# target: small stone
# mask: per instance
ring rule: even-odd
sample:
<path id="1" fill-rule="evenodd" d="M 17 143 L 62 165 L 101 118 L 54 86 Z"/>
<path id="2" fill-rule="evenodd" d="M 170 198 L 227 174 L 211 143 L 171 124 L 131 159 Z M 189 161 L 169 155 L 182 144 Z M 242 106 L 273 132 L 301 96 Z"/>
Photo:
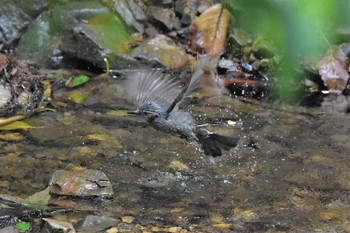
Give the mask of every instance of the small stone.
<path id="1" fill-rule="evenodd" d="M 220 224 L 224 222 L 225 221 L 224 217 L 220 214 L 214 213 L 213 215 L 212 213 L 211 220 L 212 222 L 218 224 Z"/>
<path id="2" fill-rule="evenodd" d="M 166 230 L 169 232 L 174 233 L 180 233 L 182 231 L 182 227 L 170 227 Z"/>
<path id="3" fill-rule="evenodd" d="M 20 134 L 18 133 L 9 133 L 1 135 L 0 136 L 0 140 L 5 141 L 21 141 L 25 138 Z"/>
<path id="4" fill-rule="evenodd" d="M 122 222 L 127 223 L 132 223 L 134 221 L 134 217 L 130 216 L 125 216 L 121 217 Z"/>
<path id="5" fill-rule="evenodd" d="M 116 225 L 120 222 L 119 220 L 109 217 L 105 216 L 89 215 L 88 215 L 77 229 L 78 232 L 100 232 L 106 229 Z"/>
<path id="6" fill-rule="evenodd" d="M 113 227 L 107 230 L 106 229 L 106 233 L 118 233 L 119 232 L 117 227 Z"/>

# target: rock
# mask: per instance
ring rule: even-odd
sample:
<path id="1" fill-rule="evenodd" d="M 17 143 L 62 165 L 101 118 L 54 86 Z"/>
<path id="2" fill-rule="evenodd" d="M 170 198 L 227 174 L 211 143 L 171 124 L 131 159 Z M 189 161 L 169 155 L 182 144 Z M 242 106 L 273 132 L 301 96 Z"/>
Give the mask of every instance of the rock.
<path id="1" fill-rule="evenodd" d="M 11 101 L 12 96 L 11 93 L 11 88 L 8 83 L 5 82 L 5 80 L 0 80 L 0 109 L 2 108 Z"/>
<path id="2" fill-rule="evenodd" d="M 4 0 L 0 5 L 0 44 L 4 44 L 6 46 L 10 46 L 17 40 L 21 37 L 23 31 L 40 12 L 48 6 L 48 2 L 44 0 L 33 0 L 30 5 L 25 2 L 20 1 Z"/>
<path id="3" fill-rule="evenodd" d="M 180 21 L 176 16 L 174 10 L 171 8 L 167 8 L 156 6 L 150 6 L 148 10 L 149 15 L 152 17 L 155 22 L 156 26 L 155 24 L 154 26 L 158 27 L 167 32 L 168 32 L 175 29 L 175 30 L 179 30 L 181 27 Z"/>
<path id="4" fill-rule="evenodd" d="M 156 170 L 153 174 L 146 178 L 140 178 L 137 183 L 142 187 L 149 188 L 154 188 L 154 189 L 167 187 L 173 179 L 174 178 L 170 177 L 170 174 L 162 172 L 158 170 Z"/>
<path id="5" fill-rule="evenodd" d="M 173 69 L 178 69 L 185 66 L 188 60 L 188 58 L 185 52 L 182 48 L 175 44 L 173 40 L 168 37 L 164 35 L 157 35 L 156 37 L 150 40 L 146 41 L 142 43 L 136 48 L 132 51 L 130 55 L 134 58 L 144 60 L 150 63 L 156 63 L 160 64 L 165 67 Z"/>
<path id="6" fill-rule="evenodd" d="M 200 4 L 199 3 L 198 1 L 194 0 L 185 0 L 187 1 L 182 0 L 178 0 L 175 4 L 175 10 L 177 13 L 181 15 L 181 24 L 185 26 L 189 26 L 195 18 L 198 10 L 199 4 L 200 5 L 204 3 L 201 0 Z"/>
<path id="7" fill-rule="evenodd" d="M 105 216 L 89 215 L 88 215 L 81 224 L 76 224 L 80 226 L 76 227 L 78 232 L 92 233 L 97 232 L 101 232 L 104 230 L 113 226 L 116 226 L 120 221 L 116 219 Z"/>
<path id="8" fill-rule="evenodd" d="M 147 19 L 146 15 L 142 9 L 134 0 L 129 0 L 127 1 L 123 0 L 119 0 L 121 1 L 116 1 L 115 5 L 115 9 L 123 18 L 127 24 L 134 27 L 138 32 L 143 33 L 144 31 L 144 25 L 140 22 L 138 21 L 143 21 Z"/>
<path id="9" fill-rule="evenodd" d="M 76 232 L 74 228 L 72 223 L 64 221 L 48 218 L 43 218 L 44 222 L 45 221 L 49 228 L 51 228 L 53 230 L 57 230 L 65 232 L 75 233 Z M 53 232 L 51 231 L 50 231 L 48 232 Z"/>
<path id="10" fill-rule="evenodd" d="M 113 196 L 113 192 L 111 183 L 109 179 L 103 172 L 96 170 L 58 170 L 54 172 L 49 183 L 51 187 L 50 188 L 50 193 L 52 194 L 74 196 L 78 196 L 83 197 L 94 196 L 109 197 Z"/>
<path id="11" fill-rule="evenodd" d="M 8 226 L 6 227 L 5 227 L 1 229 L 0 228 L 0 233 L 18 233 L 18 232 L 15 228 L 14 226 Z"/>

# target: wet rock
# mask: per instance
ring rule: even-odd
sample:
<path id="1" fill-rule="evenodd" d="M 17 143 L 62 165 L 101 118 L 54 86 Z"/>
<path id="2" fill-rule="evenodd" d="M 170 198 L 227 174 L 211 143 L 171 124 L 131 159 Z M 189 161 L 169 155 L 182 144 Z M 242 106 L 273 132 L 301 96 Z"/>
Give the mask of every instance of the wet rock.
<path id="1" fill-rule="evenodd" d="M 115 6 L 116 11 L 121 15 L 126 22 L 128 24 L 132 26 L 138 31 L 141 33 L 145 32 L 144 31 L 144 26 L 142 22 L 139 21 L 144 21 L 148 18 L 147 17 L 143 10 L 134 0 L 130 0 L 126 1 L 124 0 L 120 0 L 122 1 L 116 1 Z"/>
<path id="2" fill-rule="evenodd" d="M 10 102 L 12 97 L 11 92 L 11 88 L 9 84 L 4 80 L 0 80 L 0 109 L 2 108 Z"/>
<path id="3" fill-rule="evenodd" d="M 161 172 L 162 171 L 157 170 L 150 176 L 146 178 L 140 178 L 137 183 L 141 186 L 143 187 L 150 188 L 161 188 L 169 186 L 170 183 L 173 179 L 170 174 Z"/>
<path id="4" fill-rule="evenodd" d="M 158 35 L 154 38 L 146 41 L 142 43 L 129 54 L 136 59 L 148 61 L 146 62 L 150 63 L 156 63 L 160 64 L 165 67 L 169 68 L 176 69 L 180 68 L 186 65 L 188 58 L 186 54 L 183 49 L 175 44 L 175 42 L 168 37 L 164 35 Z"/>
<path id="5" fill-rule="evenodd" d="M 95 66 L 102 69 L 106 66 L 103 58 L 107 57 L 111 65 L 122 63 L 113 61 L 120 55 L 129 50 L 129 43 L 133 42 L 130 35 L 131 29 L 124 23 L 120 20 L 116 18 L 115 14 L 111 13 L 108 8 L 97 2 L 92 2 L 80 1 L 78 2 L 71 2 L 57 6 L 42 14 L 37 19 L 28 29 L 19 42 L 17 53 L 21 58 L 31 58 L 37 63 L 44 67 L 52 65 L 56 67 L 65 66 L 59 62 L 66 62 L 65 67 L 70 66 L 78 66 L 80 60 L 87 61 L 91 65 Z M 121 66 L 125 67 L 125 62 Z M 108 36 L 105 35 L 108 30 Z"/>
<path id="6" fill-rule="evenodd" d="M 105 216 L 89 215 L 84 219 L 85 220 L 81 223 L 77 223 L 78 226 L 76 227 L 77 231 L 82 232 L 90 233 L 99 232 L 112 227 L 120 223 L 120 220 L 119 220 Z"/>
<path id="7" fill-rule="evenodd" d="M 47 7 L 48 2 L 43 0 L 35 0 L 31 2 L 31 5 L 21 1 L 17 1 L 5 0 L 0 5 L 0 44 L 7 46 L 13 45 L 14 42 L 20 38 L 24 30 L 30 23 L 41 11 Z"/>
<path id="8" fill-rule="evenodd" d="M 155 23 L 154 26 L 155 26 L 167 32 L 171 31 L 172 30 L 179 30 L 181 27 L 180 21 L 176 16 L 174 10 L 171 8 L 167 8 L 156 6 L 151 6 L 148 8 L 148 12 L 152 17 Z"/>
<path id="9" fill-rule="evenodd" d="M 0 18 L 0 43 L 2 43 L 6 45 L 9 45 L 19 38 L 21 35 L 21 30 L 22 30 L 26 27 L 27 27 L 31 20 L 29 16 L 22 11 L 20 10 L 16 10 L 15 6 L 11 4 L 5 5 L 1 4 L 0 9 L 0 13 L 1 17 Z"/>
<path id="10" fill-rule="evenodd" d="M 105 69 L 106 65 L 104 59 L 107 58 L 109 63 L 111 67 L 115 69 L 119 69 L 132 66 L 134 63 L 136 68 L 136 61 L 129 57 L 118 56 L 106 47 L 100 44 L 98 40 L 95 36 L 95 32 L 85 25 L 81 25 L 81 26 L 74 28 L 72 35 L 67 35 L 62 41 L 60 48 L 65 54 L 83 61 L 87 62 L 95 67 L 101 69 Z"/>
<path id="11" fill-rule="evenodd" d="M 114 227 L 107 230 L 106 233 L 110 233 L 127 232 L 150 232 L 146 230 L 145 229 L 145 228 L 137 224 L 131 224 L 121 223 L 116 227 Z"/>
<path id="12" fill-rule="evenodd" d="M 108 177 L 102 172 L 97 170 L 91 170 L 72 170 L 71 171 L 65 170 L 58 170 L 54 172 L 49 183 L 51 188 L 50 189 L 50 193 L 59 195 L 78 196 L 83 197 L 94 196 L 109 197 L 113 196 L 113 192 L 111 184 Z"/>
<path id="13" fill-rule="evenodd" d="M 56 231 L 70 232 L 74 233 L 76 232 L 74 228 L 72 223 L 64 221 L 48 218 L 43 218 L 43 219 L 46 223 L 47 224 L 47 228 L 49 228 L 49 232 Z"/>
<path id="14" fill-rule="evenodd" d="M 18 233 L 18 232 L 15 228 L 14 226 L 8 226 L 6 227 L 5 227 L 1 229 L 0 228 L 0 233 Z"/>
<path id="15" fill-rule="evenodd" d="M 195 0 L 177 0 L 175 4 L 175 12 L 181 15 L 181 24 L 185 26 L 189 26 L 192 23 L 196 16 L 199 5 L 203 4 L 205 2 L 203 1 L 199 2 Z"/>

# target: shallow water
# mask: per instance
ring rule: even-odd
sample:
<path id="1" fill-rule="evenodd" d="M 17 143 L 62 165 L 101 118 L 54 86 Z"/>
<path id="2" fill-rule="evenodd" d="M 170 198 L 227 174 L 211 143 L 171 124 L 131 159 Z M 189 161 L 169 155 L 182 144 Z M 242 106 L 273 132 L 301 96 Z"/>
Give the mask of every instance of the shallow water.
<path id="1" fill-rule="evenodd" d="M 195 143 L 155 130 L 141 117 L 129 116 L 124 113 L 129 107 L 120 96 L 112 94 L 116 84 L 111 79 L 100 92 L 88 98 L 81 107 L 54 112 L 44 112 L 31 118 L 26 121 L 41 128 L 15 132 L 18 139 L 0 139 L 0 155 L 1 171 L 0 194 L 24 197 L 45 189 L 54 171 L 79 166 L 103 171 L 112 182 L 114 193 L 113 199 L 92 198 L 77 206 L 73 215 L 83 215 L 88 211 L 116 218 L 127 215 L 134 216 L 136 223 L 146 226 L 177 226 L 196 232 L 254 232 L 258 231 L 337 232 L 350 232 L 350 165 L 349 161 L 350 141 L 350 116 L 346 114 L 329 114 L 320 108 L 307 108 L 270 103 L 239 100 L 225 95 L 206 98 L 189 107 L 199 124 L 208 123 L 210 129 L 225 135 L 240 135 L 240 140 L 237 147 L 217 158 L 206 157 Z M 2 132 L 1 135 L 8 136 L 14 132 Z"/>

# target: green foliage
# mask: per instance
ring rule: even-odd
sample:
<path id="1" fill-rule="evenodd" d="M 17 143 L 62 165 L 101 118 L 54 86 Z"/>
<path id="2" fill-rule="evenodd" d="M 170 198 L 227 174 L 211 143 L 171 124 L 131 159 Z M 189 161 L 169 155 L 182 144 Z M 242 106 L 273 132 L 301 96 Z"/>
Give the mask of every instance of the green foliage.
<path id="1" fill-rule="evenodd" d="M 30 230 L 31 228 L 31 224 L 28 222 L 23 221 L 21 222 L 16 223 L 16 229 L 21 232 L 26 232 Z"/>
<path id="2" fill-rule="evenodd" d="M 65 84 L 66 88 L 67 87 L 73 88 L 81 85 L 85 83 L 89 80 L 89 77 L 85 75 L 81 75 L 74 77 L 67 80 Z"/>
<path id="3" fill-rule="evenodd" d="M 297 100 L 300 80 L 303 77 L 298 77 L 295 71 L 295 67 L 302 62 L 310 62 L 317 56 L 325 53 L 331 44 L 337 41 L 335 37 L 334 29 L 339 26 L 342 22 L 349 22 L 349 0 L 288 0 L 246 0 L 242 1 L 238 0 L 223 0 L 224 5 L 229 9 L 235 18 L 238 27 L 248 31 L 256 37 L 263 36 L 269 39 L 279 51 L 277 52 L 283 56 L 277 76 L 276 88 L 275 92 L 277 97 L 283 100 Z"/>

